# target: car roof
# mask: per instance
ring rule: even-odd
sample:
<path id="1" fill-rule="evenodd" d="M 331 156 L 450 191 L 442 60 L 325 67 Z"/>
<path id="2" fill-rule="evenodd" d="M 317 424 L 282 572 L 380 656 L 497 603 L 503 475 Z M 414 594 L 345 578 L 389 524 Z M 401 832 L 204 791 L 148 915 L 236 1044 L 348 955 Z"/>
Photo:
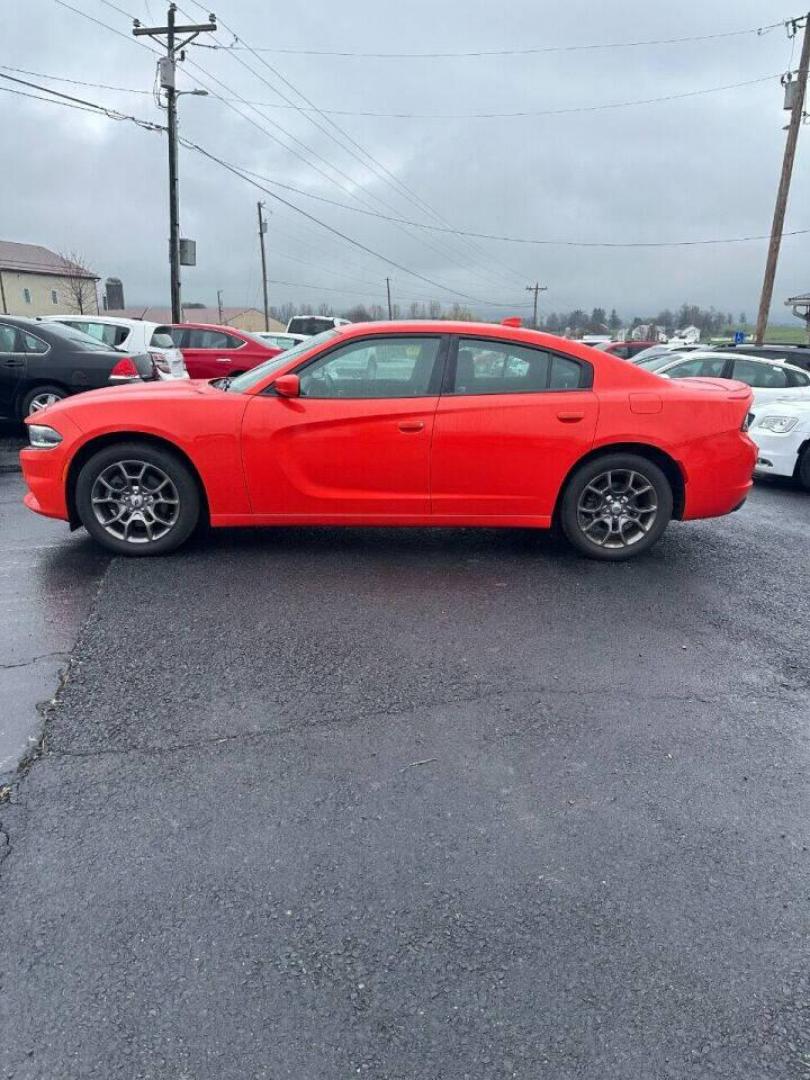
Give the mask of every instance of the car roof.
<path id="1" fill-rule="evenodd" d="M 125 326 L 130 328 L 143 326 L 152 327 L 169 324 L 162 324 L 149 320 L 145 320 L 123 317 L 89 314 L 84 315 L 68 314 L 66 315 L 51 315 L 39 317 L 41 321 L 63 322 L 84 321 L 91 321 L 114 326 Z"/>
<path id="2" fill-rule="evenodd" d="M 705 358 L 739 359 L 739 354 L 717 349 L 707 350 L 693 350 L 686 355 L 673 358 L 672 365 L 684 361 Z M 770 359 L 766 357 L 745 354 L 745 358 L 750 362 L 764 364 L 773 367 L 781 367 L 804 375 L 808 375 L 807 371 L 786 361 L 779 359 Z"/>
<path id="3" fill-rule="evenodd" d="M 179 323 L 174 323 L 160 324 L 169 326 L 173 328 L 182 329 L 189 328 L 219 331 L 225 333 L 237 333 L 250 334 L 251 332 L 227 325 L 197 322 L 183 322 Z"/>

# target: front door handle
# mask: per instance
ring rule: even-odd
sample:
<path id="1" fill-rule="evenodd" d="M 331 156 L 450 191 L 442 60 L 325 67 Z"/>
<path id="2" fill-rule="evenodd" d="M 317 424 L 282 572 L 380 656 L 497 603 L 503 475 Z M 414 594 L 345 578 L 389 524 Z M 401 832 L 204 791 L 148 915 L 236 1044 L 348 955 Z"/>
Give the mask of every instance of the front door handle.
<path id="1" fill-rule="evenodd" d="M 231 363 L 231 358 L 220 357 L 216 359 L 217 364 L 218 363 Z"/>
<path id="2" fill-rule="evenodd" d="M 399 430 L 404 433 L 413 433 L 422 431 L 425 426 L 423 421 L 412 420 L 414 421 L 404 421 L 399 424 Z"/>
<path id="3" fill-rule="evenodd" d="M 567 411 L 557 412 L 557 418 L 564 423 L 574 423 L 583 420 L 585 416 L 585 412 Z"/>
<path id="4" fill-rule="evenodd" d="M 22 367 L 24 364 L 24 360 L 15 358 L 11 358 L 4 361 L 4 366 L 9 367 Z"/>

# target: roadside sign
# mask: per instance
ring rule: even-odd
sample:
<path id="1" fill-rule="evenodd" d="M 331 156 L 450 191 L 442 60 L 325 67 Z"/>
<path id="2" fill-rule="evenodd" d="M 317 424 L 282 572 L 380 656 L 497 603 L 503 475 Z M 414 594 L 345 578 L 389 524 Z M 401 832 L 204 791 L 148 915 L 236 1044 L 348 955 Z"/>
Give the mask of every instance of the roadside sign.
<path id="1" fill-rule="evenodd" d="M 734 342 L 736 345 L 743 344 L 745 341 L 746 335 L 744 331 L 737 330 L 734 334 Z"/>

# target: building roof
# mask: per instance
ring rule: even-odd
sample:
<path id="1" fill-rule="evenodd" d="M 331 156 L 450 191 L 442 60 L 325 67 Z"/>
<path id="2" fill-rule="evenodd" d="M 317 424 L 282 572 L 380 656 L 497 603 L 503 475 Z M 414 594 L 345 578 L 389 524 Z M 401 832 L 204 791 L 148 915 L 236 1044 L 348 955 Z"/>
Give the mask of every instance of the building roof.
<path id="1" fill-rule="evenodd" d="M 201 323 L 215 325 L 230 325 L 236 319 L 247 314 L 256 315 L 263 319 L 263 313 L 254 307 L 222 307 L 222 319 L 217 307 L 192 308 L 183 308 L 183 321 L 191 323 Z M 137 307 L 131 306 L 121 310 L 107 309 L 107 315 L 136 319 L 141 319 L 163 324 L 172 324 L 172 313 L 170 308 L 145 306 Z M 271 317 L 270 322 L 270 330 L 283 330 L 287 328 Z"/>
<path id="2" fill-rule="evenodd" d="M 79 276 L 98 281 L 100 276 L 68 260 L 43 246 L 0 240 L 0 270 L 65 276 L 68 272 L 73 276 Z"/>

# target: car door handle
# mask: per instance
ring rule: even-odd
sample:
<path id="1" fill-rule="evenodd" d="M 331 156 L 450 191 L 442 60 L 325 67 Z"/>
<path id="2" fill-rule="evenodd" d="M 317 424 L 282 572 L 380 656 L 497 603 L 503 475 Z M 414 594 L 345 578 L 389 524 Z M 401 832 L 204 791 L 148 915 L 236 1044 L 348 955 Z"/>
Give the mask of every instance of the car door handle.
<path id="1" fill-rule="evenodd" d="M 425 426 L 423 421 L 412 420 L 414 421 L 404 421 L 399 424 L 399 430 L 404 433 L 413 433 L 422 431 Z"/>
<path id="2" fill-rule="evenodd" d="M 567 411 L 557 412 L 557 418 L 564 423 L 574 423 L 583 420 L 585 416 L 584 412 Z"/>
<path id="3" fill-rule="evenodd" d="M 215 359 L 217 363 L 231 363 L 231 358 L 220 357 Z"/>
<path id="4" fill-rule="evenodd" d="M 24 364 L 24 360 L 15 358 L 11 358 L 4 361 L 4 365 L 7 367 L 22 367 Z"/>

